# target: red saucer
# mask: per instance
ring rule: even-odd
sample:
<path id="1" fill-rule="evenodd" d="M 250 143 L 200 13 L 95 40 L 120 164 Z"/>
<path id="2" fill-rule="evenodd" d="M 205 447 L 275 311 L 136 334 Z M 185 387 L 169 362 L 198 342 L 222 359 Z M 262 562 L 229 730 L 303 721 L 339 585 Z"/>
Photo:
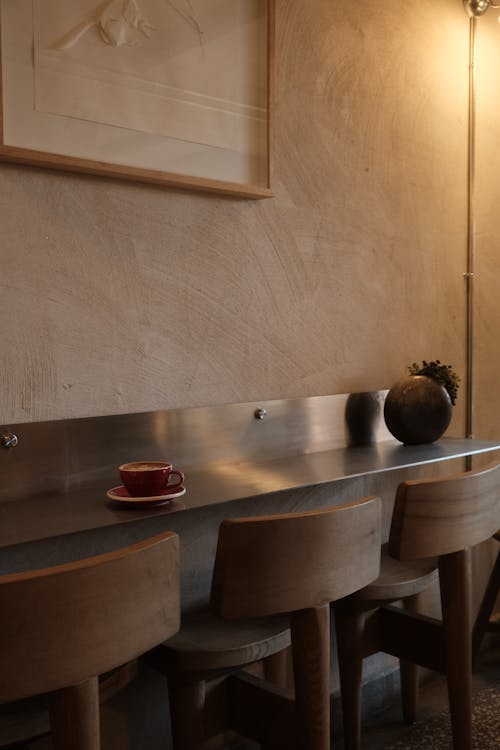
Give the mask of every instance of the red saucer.
<path id="1" fill-rule="evenodd" d="M 161 495 L 156 496 L 136 497 L 132 496 L 124 486 L 120 485 L 107 491 L 107 497 L 112 500 L 129 505 L 140 505 L 144 507 L 151 506 L 156 506 L 165 504 L 176 498 L 180 497 L 186 493 L 186 489 L 183 485 L 175 487 L 170 490 L 166 489 Z"/>

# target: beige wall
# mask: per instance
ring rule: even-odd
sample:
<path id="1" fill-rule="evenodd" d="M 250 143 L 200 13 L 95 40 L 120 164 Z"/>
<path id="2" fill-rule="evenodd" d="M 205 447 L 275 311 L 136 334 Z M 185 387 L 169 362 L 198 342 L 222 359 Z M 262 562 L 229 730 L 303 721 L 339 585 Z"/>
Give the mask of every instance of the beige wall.
<path id="1" fill-rule="evenodd" d="M 276 88 L 273 199 L 251 202 L 6 165 L 0 167 L 0 295 L 2 302 L 0 390 L 0 423 L 126 412 L 204 404 L 388 388 L 413 360 L 437 357 L 464 373 L 466 220 L 467 20 L 460 0 L 423 0 L 405 4 L 394 0 L 347 3 L 336 0 L 277 0 Z M 489 267 L 498 269 L 493 222 L 487 253 Z M 463 409 L 458 408 L 454 431 L 461 433 Z M 497 292 L 490 301 L 498 319 Z"/>

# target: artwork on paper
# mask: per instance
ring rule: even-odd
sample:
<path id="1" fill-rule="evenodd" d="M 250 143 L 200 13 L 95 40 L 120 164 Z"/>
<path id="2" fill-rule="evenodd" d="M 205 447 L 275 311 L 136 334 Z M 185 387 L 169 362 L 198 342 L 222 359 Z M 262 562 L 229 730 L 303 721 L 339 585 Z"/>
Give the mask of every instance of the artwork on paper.
<path id="1" fill-rule="evenodd" d="M 263 0 L 102 0 L 33 0 L 34 72 L 34 107 L 37 112 L 66 117 L 215 148 L 262 156 L 267 147 L 267 38 L 262 34 Z"/>

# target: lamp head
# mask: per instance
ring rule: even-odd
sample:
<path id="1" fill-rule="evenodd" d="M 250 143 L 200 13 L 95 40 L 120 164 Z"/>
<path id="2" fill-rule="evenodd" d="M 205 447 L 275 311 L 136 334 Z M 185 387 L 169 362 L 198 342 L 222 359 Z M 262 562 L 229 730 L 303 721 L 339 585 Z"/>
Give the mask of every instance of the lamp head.
<path id="1" fill-rule="evenodd" d="M 464 5 L 467 13 L 471 16 L 481 16 L 488 10 L 490 6 L 495 7 L 497 6 L 491 0 L 464 0 Z"/>

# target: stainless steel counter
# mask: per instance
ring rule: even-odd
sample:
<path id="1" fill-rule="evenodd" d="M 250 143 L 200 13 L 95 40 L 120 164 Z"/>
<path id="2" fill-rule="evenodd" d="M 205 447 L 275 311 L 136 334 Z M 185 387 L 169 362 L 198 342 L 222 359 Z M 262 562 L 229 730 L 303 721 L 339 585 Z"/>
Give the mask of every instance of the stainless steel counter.
<path id="1" fill-rule="evenodd" d="M 449 438 L 429 445 L 404 446 L 392 439 L 363 446 L 351 446 L 302 454 L 265 459 L 261 456 L 231 461 L 217 461 L 202 467 L 185 467 L 187 492 L 182 498 L 157 508 L 125 509 L 105 497 L 112 478 L 90 481 L 83 486 L 50 490 L 20 499 L 0 501 L 0 548 L 96 529 L 101 529 L 166 515 L 181 511 L 205 508 L 243 499 L 259 498 L 259 512 L 262 512 L 262 496 L 303 488 L 309 488 L 375 474 L 499 450 L 500 442 Z M 114 484 L 119 483 L 117 474 Z"/>

